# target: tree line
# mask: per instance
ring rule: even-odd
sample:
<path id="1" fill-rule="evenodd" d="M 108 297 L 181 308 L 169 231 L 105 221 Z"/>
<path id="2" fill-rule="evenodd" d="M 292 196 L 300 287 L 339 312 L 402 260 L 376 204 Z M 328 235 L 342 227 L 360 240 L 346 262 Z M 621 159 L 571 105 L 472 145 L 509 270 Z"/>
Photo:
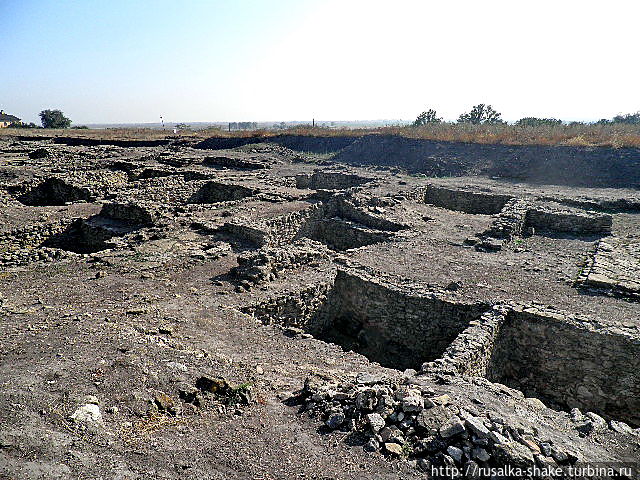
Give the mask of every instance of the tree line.
<path id="1" fill-rule="evenodd" d="M 462 124 L 481 125 L 498 125 L 508 123 L 501 118 L 501 113 L 497 112 L 491 105 L 481 104 L 473 106 L 471 110 L 460 115 L 456 123 Z M 516 121 L 514 125 L 523 127 L 565 125 L 563 121 L 554 118 L 525 117 Z M 629 124 L 640 125 L 640 112 L 635 113 L 621 114 L 616 116 L 611 119 L 602 119 L 594 123 L 598 125 Z M 433 124 L 443 123 L 443 119 L 439 117 L 434 109 L 429 109 L 420 113 L 412 124 L 412 126 L 417 127 Z M 569 122 L 568 125 L 584 125 L 584 122 Z"/>

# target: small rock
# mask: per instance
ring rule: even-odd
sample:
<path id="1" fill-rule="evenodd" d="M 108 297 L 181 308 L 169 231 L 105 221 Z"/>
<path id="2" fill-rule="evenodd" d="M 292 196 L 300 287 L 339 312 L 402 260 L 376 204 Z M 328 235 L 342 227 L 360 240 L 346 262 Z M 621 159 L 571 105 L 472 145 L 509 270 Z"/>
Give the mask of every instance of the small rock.
<path id="1" fill-rule="evenodd" d="M 75 412 L 71 416 L 71 418 L 74 422 L 88 425 L 97 426 L 102 426 L 103 424 L 102 414 L 101 413 L 98 405 L 94 403 L 87 403 L 77 408 Z"/>
<path id="2" fill-rule="evenodd" d="M 465 424 L 468 429 L 475 435 L 479 438 L 487 438 L 489 434 L 489 430 L 485 426 L 480 418 L 474 417 L 470 417 L 465 420 Z"/>
<path id="3" fill-rule="evenodd" d="M 561 463 L 566 462 L 569 458 L 567 454 L 563 451 L 559 449 L 556 447 L 551 447 L 550 451 L 551 455 L 556 461 L 556 462 Z"/>
<path id="4" fill-rule="evenodd" d="M 380 447 L 379 443 L 376 439 L 372 438 L 370 438 L 367 443 L 363 447 L 365 451 L 370 452 L 374 452 L 378 451 Z"/>
<path id="5" fill-rule="evenodd" d="M 458 416 L 454 415 L 443 425 L 439 428 L 440 435 L 444 438 L 448 438 L 465 432 L 465 427 Z"/>
<path id="6" fill-rule="evenodd" d="M 400 456 L 402 453 L 402 446 L 396 443 L 385 443 L 384 446 L 386 452 L 393 455 Z"/>
<path id="7" fill-rule="evenodd" d="M 487 462 L 491 458 L 489 453 L 483 448 L 474 448 L 472 451 L 472 457 L 476 460 L 480 461 L 481 462 Z"/>
<path id="8" fill-rule="evenodd" d="M 496 444 L 503 444 L 508 442 L 509 440 L 505 437 L 499 433 L 494 431 L 490 431 L 488 436 L 489 436 L 490 441 L 491 440 Z"/>
<path id="9" fill-rule="evenodd" d="M 325 423 L 330 429 L 334 430 L 344 423 L 345 419 L 345 416 L 343 412 L 333 412 L 335 413 L 331 413 Z"/>
<path id="10" fill-rule="evenodd" d="M 453 446 L 448 446 L 447 451 L 448 455 L 452 457 L 455 462 L 459 464 L 462 463 L 462 460 L 464 453 L 460 448 Z"/>
<path id="11" fill-rule="evenodd" d="M 380 414 L 376 413 L 366 415 L 367 422 L 373 431 L 377 432 L 384 428 L 386 425 L 385 421 Z"/>
<path id="12" fill-rule="evenodd" d="M 526 447 L 517 442 L 509 441 L 495 446 L 494 455 L 497 464 L 503 466 L 509 465 L 515 468 L 529 469 L 534 466 L 534 460 L 532 452 Z"/>
<path id="13" fill-rule="evenodd" d="M 356 381 L 358 384 L 365 385 L 372 385 L 380 382 L 381 381 L 381 377 L 373 375 L 369 373 L 365 372 L 360 372 L 356 377 Z"/>
<path id="14" fill-rule="evenodd" d="M 441 405 L 444 406 L 449 404 L 451 399 L 449 395 L 447 394 L 442 394 L 444 395 L 437 396 L 430 399 L 433 402 L 437 405 Z"/>
<path id="15" fill-rule="evenodd" d="M 401 405 L 404 412 L 420 412 L 424 407 L 424 402 L 422 396 L 408 396 L 410 397 L 405 397 L 402 401 Z"/>
<path id="16" fill-rule="evenodd" d="M 610 423 L 611 429 L 619 433 L 628 434 L 634 434 L 634 430 L 627 424 L 624 422 L 611 420 Z"/>
<path id="17" fill-rule="evenodd" d="M 374 390 L 369 389 L 360 392 L 356 395 L 355 404 L 356 408 L 360 410 L 370 411 L 374 410 L 377 404 L 377 399 L 376 394 Z"/>
<path id="18" fill-rule="evenodd" d="M 431 462 L 428 460 L 424 458 L 419 458 L 417 462 L 417 469 L 425 473 L 431 473 Z"/>

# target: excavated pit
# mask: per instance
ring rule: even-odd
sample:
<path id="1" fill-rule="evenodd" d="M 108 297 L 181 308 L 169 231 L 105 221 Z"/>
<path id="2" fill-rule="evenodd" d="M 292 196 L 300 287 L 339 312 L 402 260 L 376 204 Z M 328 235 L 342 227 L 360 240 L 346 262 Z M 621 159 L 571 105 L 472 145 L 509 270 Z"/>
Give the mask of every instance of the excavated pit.
<path id="1" fill-rule="evenodd" d="M 564 410 L 576 408 L 597 413 L 611 419 L 622 420 L 633 425 L 640 425 L 640 335 L 631 329 L 613 328 L 574 317 L 555 310 L 530 307 L 517 307 L 496 306 L 471 323 L 450 345 L 441 358 L 422 366 L 422 372 L 455 371 L 461 375 L 478 376 L 520 390 L 528 397 L 537 397 L 553 408 Z"/>
<path id="2" fill-rule="evenodd" d="M 429 185 L 430 186 L 420 188 L 416 193 L 419 199 L 425 203 L 451 210 L 472 214 L 479 214 L 492 215 L 500 213 L 505 206 L 513 197 L 505 195 L 490 193 L 473 192 Z"/>
<path id="3" fill-rule="evenodd" d="M 264 323 L 300 328 L 322 340 L 359 353 L 383 366 L 403 370 L 410 368 L 418 369 L 423 362 L 439 358 L 451 343 L 470 323 L 487 309 L 487 305 L 479 303 L 459 303 L 440 298 L 435 295 L 379 282 L 374 278 L 339 269 L 334 282 L 314 286 L 298 292 L 257 305 L 243 308 L 243 312 L 255 315 Z"/>
<path id="4" fill-rule="evenodd" d="M 17 198 L 22 204 L 29 206 L 62 206 L 69 202 L 86 201 L 91 200 L 91 195 L 88 189 L 72 185 L 58 178 L 49 178 Z"/>
<path id="5" fill-rule="evenodd" d="M 248 197 L 253 196 L 259 193 L 257 189 L 253 189 L 239 185 L 223 183 L 214 181 L 210 181 L 205 183 L 202 187 L 192 195 L 188 202 L 192 204 L 209 204 L 230 201 L 236 201 Z"/>
<path id="6" fill-rule="evenodd" d="M 640 426 L 640 340 L 637 336 L 627 335 L 615 329 L 599 329 L 552 314 L 526 311 L 510 311 L 500 330 L 487 363 L 486 376 L 489 380 L 507 385 L 522 391 L 528 396 L 537 397 L 563 409 L 577 407 L 584 411 L 592 411 L 611 418 L 623 420 L 635 426 Z"/>
<path id="7" fill-rule="evenodd" d="M 67 251 L 84 254 L 93 253 L 114 247 L 113 239 L 132 233 L 146 226 L 152 225 L 155 221 L 155 217 L 152 212 L 142 206 L 131 203 L 108 203 L 103 206 L 99 214 L 86 218 L 80 218 L 75 220 L 62 232 L 52 236 L 42 243 L 41 247 L 50 247 L 59 248 Z"/>
<path id="8" fill-rule="evenodd" d="M 120 237 L 137 230 L 142 226 L 132 224 L 102 216 L 98 215 L 85 219 L 77 219 L 64 231 L 47 239 L 41 246 L 57 248 L 68 251 L 81 254 L 93 253 L 114 247 L 114 244 L 109 241 L 115 237 Z"/>

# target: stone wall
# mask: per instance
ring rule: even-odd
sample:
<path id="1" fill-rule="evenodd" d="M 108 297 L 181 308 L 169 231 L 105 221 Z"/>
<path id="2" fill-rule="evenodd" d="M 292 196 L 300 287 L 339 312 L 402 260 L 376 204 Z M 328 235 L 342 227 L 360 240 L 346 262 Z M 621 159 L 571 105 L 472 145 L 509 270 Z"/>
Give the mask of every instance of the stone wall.
<path id="1" fill-rule="evenodd" d="M 306 232 L 306 236 L 314 240 L 320 241 L 333 250 L 340 251 L 357 248 L 376 243 L 388 241 L 392 238 L 392 234 L 388 232 L 363 227 L 359 224 L 338 218 L 323 219 L 314 221 L 309 227 Z"/>
<path id="2" fill-rule="evenodd" d="M 490 215 L 499 213 L 504 207 L 514 197 L 507 195 L 488 193 L 476 192 L 465 190 L 447 188 L 433 185 L 429 185 L 425 187 L 421 187 L 414 192 L 413 197 L 431 205 L 472 214 L 485 214 Z"/>
<path id="3" fill-rule="evenodd" d="M 543 206 L 536 206 L 529 209 L 526 218 L 526 228 L 533 227 L 536 231 L 556 233 L 567 233 L 581 235 L 608 235 L 611 233 L 612 221 L 612 216 L 608 214 L 562 210 L 557 210 Z"/>
<path id="4" fill-rule="evenodd" d="M 366 212 L 358 208 L 351 202 L 342 197 L 331 197 L 327 202 L 312 204 L 307 208 L 261 222 L 248 224 L 239 222 L 227 223 L 223 226 L 223 230 L 259 246 L 268 245 L 274 247 L 287 245 L 294 241 L 304 238 L 308 238 L 319 241 L 336 250 L 355 248 L 378 242 L 391 240 L 392 233 L 407 227 L 403 225 Z"/>
<path id="5" fill-rule="evenodd" d="M 329 341 L 337 339 L 341 343 L 350 342 L 353 349 L 382 365 L 400 369 L 417 368 L 424 362 L 438 358 L 461 331 L 465 329 L 474 318 L 478 318 L 488 308 L 486 304 L 450 301 L 433 291 L 396 285 L 359 271 L 339 269 L 325 308 L 318 314 L 324 327 L 323 338 Z"/>
<path id="6" fill-rule="evenodd" d="M 125 203 L 114 202 L 104 204 L 99 214 L 100 216 L 109 218 L 131 224 L 144 225 L 153 225 L 157 220 L 157 215 L 150 206 L 144 205 L 132 202 Z"/>
<path id="7" fill-rule="evenodd" d="M 327 299 L 327 295 L 332 286 L 332 282 L 323 282 L 307 286 L 300 290 L 288 293 L 280 297 L 270 299 L 261 303 L 241 308 L 241 312 L 254 316 L 265 324 L 273 324 L 282 326 L 299 328 L 313 334 L 318 334 L 321 330 L 316 317 L 318 310 L 322 308 Z"/>
<path id="8" fill-rule="evenodd" d="M 506 319 L 508 308 L 501 305 L 496 305 L 491 310 L 486 312 L 479 318 L 470 322 L 468 328 L 461 332 L 445 351 L 441 357 L 431 362 L 424 363 L 421 368 L 422 373 L 444 372 L 470 376 L 486 377 L 495 343 L 499 335 L 500 330 Z"/>
<path id="9" fill-rule="evenodd" d="M 576 282 L 577 286 L 586 287 L 601 293 L 606 293 L 625 297 L 635 300 L 640 300 L 640 243 L 630 238 L 623 238 L 607 237 L 606 239 L 600 240 L 591 256 L 587 259 L 585 267 Z"/>
<path id="10" fill-rule="evenodd" d="M 522 390 L 528 396 L 536 396 L 567 407 L 576 407 L 626 421 L 635 425 L 640 425 L 640 336 L 636 330 L 603 326 L 557 312 L 529 307 L 518 307 L 509 312 L 497 338 L 486 373 L 488 379 Z"/>

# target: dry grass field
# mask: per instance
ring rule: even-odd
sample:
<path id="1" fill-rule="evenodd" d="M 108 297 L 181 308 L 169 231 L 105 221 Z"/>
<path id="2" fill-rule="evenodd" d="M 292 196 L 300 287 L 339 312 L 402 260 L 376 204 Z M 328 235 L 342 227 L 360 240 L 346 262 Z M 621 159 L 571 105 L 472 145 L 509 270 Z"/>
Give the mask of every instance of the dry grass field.
<path id="1" fill-rule="evenodd" d="M 477 143 L 481 144 L 569 146 L 598 146 L 618 148 L 629 147 L 640 147 L 640 125 L 621 124 L 607 125 L 590 124 L 586 125 L 521 126 L 503 124 L 499 125 L 480 125 L 442 123 L 418 127 L 403 127 L 399 126 L 372 128 L 344 128 L 294 127 L 282 130 L 247 130 L 230 132 L 216 128 L 197 130 L 180 130 L 177 135 L 196 139 L 214 137 L 238 137 L 261 136 L 268 137 L 285 134 L 326 137 L 337 136 L 361 136 L 367 134 L 397 135 L 409 138 L 442 141 Z M 1 130 L 0 135 L 13 136 L 70 136 L 86 138 L 117 139 L 161 139 L 174 136 L 172 129 L 130 128 L 96 129 L 14 129 L 9 128 Z"/>

